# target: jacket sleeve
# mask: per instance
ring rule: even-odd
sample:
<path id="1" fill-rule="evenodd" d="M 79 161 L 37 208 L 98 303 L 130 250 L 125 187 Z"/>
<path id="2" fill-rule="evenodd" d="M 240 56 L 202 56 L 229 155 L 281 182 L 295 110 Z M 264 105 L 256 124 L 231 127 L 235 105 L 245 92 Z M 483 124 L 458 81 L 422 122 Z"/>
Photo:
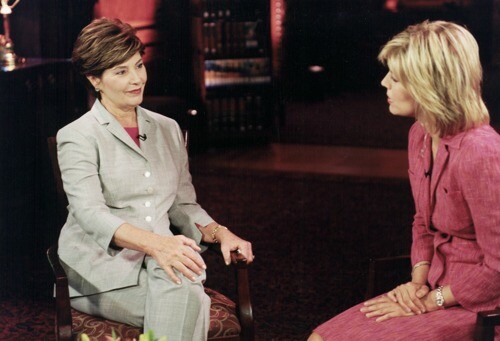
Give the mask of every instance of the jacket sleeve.
<path id="1" fill-rule="evenodd" d="M 68 210 L 70 215 L 74 216 L 80 227 L 100 245 L 108 254 L 112 255 L 110 244 L 116 229 L 125 222 L 125 221 L 111 213 L 109 208 L 105 203 L 98 171 L 98 151 L 96 143 L 89 140 L 78 131 L 68 126 L 59 131 L 57 135 L 58 159 L 64 187 L 69 203 Z"/>
<path id="2" fill-rule="evenodd" d="M 187 151 L 184 145 L 180 127 L 176 124 L 176 133 L 178 141 L 178 159 L 180 172 L 179 173 L 179 184 L 175 199 L 169 211 L 169 216 L 171 223 L 179 229 L 181 233 L 187 237 L 191 238 L 200 243 L 202 235 L 195 224 L 205 226 L 214 221 L 200 205 L 198 204 L 194 187 L 192 183 L 192 178 L 189 169 L 189 165 Z"/>
<path id="3" fill-rule="evenodd" d="M 412 242 L 411 255 L 412 265 L 422 261 L 431 261 L 434 252 L 433 241 L 433 235 L 429 232 L 426 222 L 426 217 L 429 213 L 427 212 L 430 206 L 427 187 L 428 189 L 430 179 L 424 176 L 424 156 L 422 152 L 425 141 L 424 137 L 425 133 L 423 129 L 417 121 L 412 127 L 409 134 L 409 144 L 408 148 L 409 166 L 409 175 L 411 187 L 415 205 L 416 212 L 413 219 L 412 230 Z"/>
<path id="4" fill-rule="evenodd" d="M 476 311 L 491 309 L 500 306 L 500 184 L 500 144 L 496 138 L 496 143 L 485 143 L 473 146 L 464 151 L 459 167 L 461 191 L 469 208 L 476 234 L 476 240 L 484 256 L 482 263 L 476 265 L 460 276 L 455 277 L 450 284 L 453 293 L 457 301 L 466 309 Z"/>

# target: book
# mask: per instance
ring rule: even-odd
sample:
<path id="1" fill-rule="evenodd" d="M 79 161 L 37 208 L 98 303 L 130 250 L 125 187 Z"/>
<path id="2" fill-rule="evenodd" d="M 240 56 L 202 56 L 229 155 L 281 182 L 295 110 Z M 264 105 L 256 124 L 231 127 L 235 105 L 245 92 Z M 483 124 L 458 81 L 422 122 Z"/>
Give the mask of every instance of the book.
<path id="1" fill-rule="evenodd" d="M 271 79 L 270 62 L 269 58 L 247 58 L 243 59 L 227 59 L 205 60 L 205 84 L 207 88 L 221 86 L 243 84 L 258 84 L 269 83 Z"/>

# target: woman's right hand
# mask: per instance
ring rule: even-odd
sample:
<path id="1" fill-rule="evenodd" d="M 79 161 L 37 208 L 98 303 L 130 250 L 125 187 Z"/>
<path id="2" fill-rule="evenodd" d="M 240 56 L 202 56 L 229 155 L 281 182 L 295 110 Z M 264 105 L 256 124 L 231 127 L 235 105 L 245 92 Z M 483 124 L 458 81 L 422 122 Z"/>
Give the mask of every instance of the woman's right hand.
<path id="1" fill-rule="evenodd" d="M 199 253 L 201 249 L 194 240 L 181 235 L 173 236 L 163 236 L 136 227 L 128 223 L 124 223 L 118 227 L 114 234 L 112 242 L 117 246 L 131 249 L 143 252 L 152 257 L 165 271 L 175 283 L 180 284 L 182 280 L 175 274 L 174 268 L 186 277 L 194 281 L 197 275 L 201 275 L 206 266 L 202 258 Z"/>
<path id="2" fill-rule="evenodd" d="M 408 313 L 412 312 L 418 314 L 425 313 L 426 311 L 425 307 L 421 300 L 429 291 L 429 287 L 424 284 L 412 282 L 408 282 L 398 286 L 394 289 L 388 292 L 387 296 L 394 302 L 399 303 L 402 308 Z"/>
<path id="3" fill-rule="evenodd" d="M 182 235 L 175 236 L 157 236 L 155 243 L 148 248 L 147 252 L 165 271 L 174 282 L 181 285 L 181 279 L 179 278 L 174 270 L 175 269 L 181 273 L 187 278 L 193 281 L 200 275 L 206 267 L 205 263 L 199 253 L 201 250 L 195 241 Z"/>

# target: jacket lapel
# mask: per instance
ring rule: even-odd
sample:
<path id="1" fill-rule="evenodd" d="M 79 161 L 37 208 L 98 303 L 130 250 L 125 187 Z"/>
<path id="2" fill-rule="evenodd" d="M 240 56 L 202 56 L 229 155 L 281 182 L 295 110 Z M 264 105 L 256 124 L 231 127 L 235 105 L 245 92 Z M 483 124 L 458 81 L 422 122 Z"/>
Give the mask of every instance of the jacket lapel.
<path id="1" fill-rule="evenodd" d="M 459 150 L 463 139 L 467 132 L 462 132 L 452 136 L 443 137 L 440 144 L 436 159 L 434 163 L 431 181 L 431 196 L 430 200 L 431 206 L 431 212 L 433 211 L 435 203 L 435 195 L 438 184 L 449 160 L 450 154 L 450 150 Z"/>
<path id="2" fill-rule="evenodd" d="M 139 134 L 144 135 L 142 136 L 146 135 L 146 142 L 147 140 L 148 139 L 152 139 L 153 128 L 154 124 L 152 119 L 150 118 L 142 107 L 137 107 L 137 117 L 139 129 Z M 147 145 L 146 143 L 143 145 Z"/>
<path id="3" fill-rule="evenodd" d="M 143 152 L 132 139 L 125 130 L 119 123 L 102 105 L 100 101 L 96 100 L 92 109 L 92 111 L 97 120 L 113 135 L 119 140 L 127 146 L 132 149 L 143 157 L 146 158 Z M 138 113 L 139 131 L 142 135 L 140 122 Z M 139 108 L 137 111 L 139 112 Z"/>
<path id="4" fill-rule="evenodd" d="M 139 130 L 139 134 L 147 136 L 146 137 L 145 141 L 140 141 L 141 145 L 140 149 L 143 154 L 145 158 L 151 159 L 155 153 L 152 153 L 152 149 L 156 149 L 157 147 L 155 140 L 155 125 L 154 121 L 147 113 L 143 108 L 137 106 L 137 117 Z"/>
<path id="5" fill-rule="evenodd" d="M 449 159 L 449 152 L 447 143 L 441 141 L 438 152 L 436 158 L 434 162 L 432 175 L 431 179 L 430 198 L 431 213 L 433 212 L 435 203 L 436 193 L 437 186 L 444 171 L 447 163 Z"/>

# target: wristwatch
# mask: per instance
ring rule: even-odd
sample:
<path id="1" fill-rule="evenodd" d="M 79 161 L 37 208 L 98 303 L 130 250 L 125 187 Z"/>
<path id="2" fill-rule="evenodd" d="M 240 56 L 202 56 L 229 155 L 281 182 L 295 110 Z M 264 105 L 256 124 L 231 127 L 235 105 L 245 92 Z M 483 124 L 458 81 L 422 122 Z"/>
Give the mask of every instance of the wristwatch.
<path id="1" fill-rule="evenodd" d="M 436 290 L 435 299 L 436 305 L 440 308 L 444 309 L 444 306 L 445 302 L 442 290 L 443 290 L 443 286 L 439 286 Z"/>

